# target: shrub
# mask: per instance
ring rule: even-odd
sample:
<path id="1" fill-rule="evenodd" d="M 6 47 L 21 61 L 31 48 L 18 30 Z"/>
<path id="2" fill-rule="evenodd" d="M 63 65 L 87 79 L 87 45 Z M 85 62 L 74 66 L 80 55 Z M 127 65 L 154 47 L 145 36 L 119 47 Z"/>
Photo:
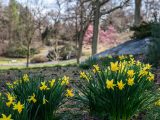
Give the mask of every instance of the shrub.
<path id="1" fill-rule="evenodd" d="M 50 50 L 48 53 L 47 58 L 50 60 L 48 61 L 55 60 L 56 56 L 56 54 L 55 50 Z"/>
<path id="2" fill-rule="evenodd" d="M 100 117 L 104 117 L 109 119 L 112 120 L 128 120 L 130 119 L 137 113 L 144 110 L 153 105 L 153 103 L 159 99 L 160 95 L 156 90 L 156 92 L 152 90 L 154 84 L 153 79 L 154 81 L 154 76 L 150 71 L 151 66 L 148 64 L 144 64 L 138 61 L 137 63 L 133 58 L 131 60 L 127 61 L 123 61 L 111 62 L 109 66 L 102 68 L 97 65 L 93 65 L 93 69 L 85 73 L 86 72 L 81 72 L 80 74 L 80 78 L 82 79 L 78 85 L 77 83 L 78 91 L 79 91 L 77 95 L 76 94 L 76 99 L 84 103 L 89 109 L 91 113 L 92 114 Z"/>
<path id="3" fill-rule="evenodd" d="M 143 22 L 139 25 L 141 26 L 136 27 L 138 26 L 134 26 L 130 28 L 133 32 L 134 30 L 134 33 L 132 37 L 134 39 L 142 39 L 147 37 L 151 37 L 151 32 L 152 24 L 154 23 L 150 22 L 146 23 L 148 22 Z"/>
<path id="4" fill-rule="evenodd" d="M 75 46 L 67 44 L 68 45 L 66 45 L 60 49 L 60 56 L 62 60 L 67 60 L 73 58 L 77 57 L 76 56 L 76 50 Z"/>
<path id="5" fill-rule="evenodd" d="M 39 56 L 35 56 L 29 61 L 32 63 L 42 63 L 50 61 L 48 59 L 48 58 L 42 55 L 37 55 Z"/>
<path id="6" fill-rule="evenodd" d="M 27 52 L 27 48 L 22 46 L 23 47 L 9 47 L 6 51 L 4 55 L 7 57 L 16 58 L 26 58 Z M 31 48 L 30 51 L 30 55 L 33 55 L 38 53 L 39 51 L 38 52 L 35 48 Z"/>
<path id="7" fill-rule="evenodd" d="M 160 33 L 159 35 L 160 27 L 160 23 L 154 23 L 152 26 L 152 37 L 150 41 L 149 50 L 147 56 L 147 58 L 148 62 L 149 62 L 154 65 L 157 66 L 158 66 L 158 64 L 160 60 L 160 51 L 159 53 L 160 45 Z"/>
<path id="8" fill-rule="evenodd" d="M 44 78 L 40 76 L 28 76 L 26 73 L 21 79 L 17 80 L 13 83 L 7 83 L 8 88 L 7 90 L 8 92 L 4 97 L 3 103 L 4 105 L 2 109 L 0 109 L 0 113 L 8 116 L 8 115 L 12 114 L 12 119 L 19 120 L 48 120 L 55 119 L 56 113 L 56 112 L 61 105 L 65 103 L 67 97 L 73 97 L 74 95 L 72 89 L 67 89 L 67 87 L 69 83 L 69 78 L 65 76 L 63 78 L 57 79 L 53 79 L 48 81 L 44 81 Z"/>
<path id="9" fill-rule="evenodd" d="M 60 48 L 59 47 L 57 51 L 58 51 L 56 54 L 55 50 L 50 50 L 47 56 L 49 60 L 55 60 L 56 56 L 58 56 L 58 59 L 61 60 L 67 60 L 73 58 L 77 57 L 76 56 L 76 50 L 74 46 L 72 45 L 68 45 L 68 44 L 64 46 Z"/>

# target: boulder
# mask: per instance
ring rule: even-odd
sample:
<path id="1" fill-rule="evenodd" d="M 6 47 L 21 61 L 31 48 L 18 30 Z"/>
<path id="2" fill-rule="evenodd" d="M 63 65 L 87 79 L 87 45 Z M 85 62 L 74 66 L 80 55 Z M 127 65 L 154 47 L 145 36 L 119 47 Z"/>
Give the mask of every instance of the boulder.
<path id="1" fill-rule="evenodd" d="M 148 47 L 150 39 L 149 38 L 146 38 L 141 40 L 134 39 L 136 40 L 131 40 L 121 44 L 115 47 L 104 51 L 93 56 L 96 58 L 97 57 L 104 57 L 108 55 L 118 56 L 119 55 L 126 55 L 131 54 L 135 55 L 142 54 L 146 54 L 147 50 L 148 52 Z"/>

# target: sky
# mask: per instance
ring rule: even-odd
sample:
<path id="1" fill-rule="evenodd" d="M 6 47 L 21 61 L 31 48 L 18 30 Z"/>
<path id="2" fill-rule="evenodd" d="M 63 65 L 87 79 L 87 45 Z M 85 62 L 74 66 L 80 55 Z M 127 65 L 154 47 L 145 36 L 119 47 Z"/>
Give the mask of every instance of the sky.
<path id="1" fill-rule="evenodd" d="M 50 6 L 54 5 L 56 0 L 43 0 L 43 1 L 46 5 L 50 7 Z M 9 1 L 10 0 L 2 0 L 3 4 L 7 5 Z M 19 1 L 20 3 L 23 2 L 27 0 L 16 0 Z"/>

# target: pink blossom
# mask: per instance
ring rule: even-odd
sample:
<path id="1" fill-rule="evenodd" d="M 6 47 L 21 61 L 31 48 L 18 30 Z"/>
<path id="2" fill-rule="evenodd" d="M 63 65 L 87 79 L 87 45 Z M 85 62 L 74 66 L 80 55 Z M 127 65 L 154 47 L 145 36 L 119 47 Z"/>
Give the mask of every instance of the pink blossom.
<path id="1" fill-rule="evenodd" d="M 102 43 L 105 44 L 103 43 L 112 44 L 117 44 L 118 43 L 117 38 L 117 34 L 118 34 L 116 29 L 111 25 L 107 27 L 109 28 L 105 31 L 101 29 L 99 31 L 99 41 L 97 42 Z M 84 42 L 82 43 L 87 44 L 91 44 L 93 35 L 93 25 L 89 25 L 89 26 L 85 34 L 84 38 Z"/>

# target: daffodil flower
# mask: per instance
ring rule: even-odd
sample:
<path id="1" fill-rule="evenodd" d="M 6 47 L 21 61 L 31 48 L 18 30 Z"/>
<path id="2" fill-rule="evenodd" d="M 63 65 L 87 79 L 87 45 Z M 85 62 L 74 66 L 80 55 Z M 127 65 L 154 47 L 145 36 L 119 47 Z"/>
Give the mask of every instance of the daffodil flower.
<path id="1" fill-rule="evenodd" d="M 84 72 L 80 72 L 80 78 L 81 78 L 85 79 L 89 81 L 89 79 L 86 73 Z"/>
<path id="2" fill-rule="evenodd" d="M 40 90 L 42 91 L 43 90 L 49 90 L 48 86 L 47 86 L 45 81 L 43 82 L 41 82 Z"/>
<path id="3" fill-rule="evenodd" d="M 115 72 L 115 71 L 119 70 L 118 63 L 118 62 L 113 63 L 113 62 L 110 63 L 111 69 L 111 71 Z"/>
<path id="4" fill-rule="evenodd" d="M 45 94 L 43 97 L 43 104 L 45 104 L 49 101 L 45 98 Z"/>
<path id="5" fill-rule="evenodd" d="M 15 96 L 14 96 L 9 93 L 5 94 L 7 95 L 8 102 L 6 102 L 6 106 L 10 107 L 10 106 L 14 104 Z"/>
<path id="6" fill-rule="evenodd" d="M 36 97 L 34 92 L 32 96 L 29 96 L 29 100 L 28 98 L 29 104 L 31 102 L 36 103 L 37 101 L 35 97 Z"/>
<path id="7" fill-rule="evenodd" d="M 68 85 L 69 83 L 69 77 L 65 76 L 62 78 L 62 83 L 60 84 L 65 85 L 63 84 Z"/>
<path id="8" fill-rule="evenodd" d="M 26 82 L 30 81 L 29 80 L 29 76 L 26 74 L 23 75 L 23 80 Z"/>
<path id="9" fill-rule="evenodd" d="M 53 86 L 55 82 L 55 79 L 51 79 L 53 80 L 49 81 L 50 85 L 50 87 L 54 87 Z"/>
<path id="10" fill-rule="evenodd" d="M 130 78 L 132 78 L 133 77 L 135 73 L 134 74 L 134 70 L 128 70 L 128 72 L 127 73 Z"/>
<path id="11" fill-rule="evenodd" d="M 11 113 L 8 117 L 4 114 L 2 114 L 2 118 L 1 116 L 0 120 L 14 120 L 12 119 L 11 118 Z"/>
<path id="12" fill-rule="evenodd" d="M 100 67 L 98 65 L 97 63 L 97 65 L 93 65 L 94 68 L 93 71 L 95 73 L 100 71 Z"/>
<path id="13" fill-rule="evenodd" d="M 112 80 L 108 80 L 107 78 L 106 83 L 106 88 L 111 89 L 115 90 L 114 89 L 114 86 L 117 86 L 112 82 L 114 82 L 112 78 Z"/>
<path id="14" fill-rule="evenodd" d="M 132 86 L 134 83 L 134 78 L 129 78 L 127 81 L 129 86 Z"/>
<path id="15" fill-rule="evenodd" d="M 17 104 L 14 104 L 13 109 L 13 110 L 17 110 L 20 114 L 21 113 L 24 107 L 24 104 L 21 104 L 21 102 L 19 100 Z"/>
<path id="16" fill-rule="evenodd" d="M 123 89 L 125 85 L 122 81 L 121 79 L 120 83 L 118 80 L 117 85 L 120 91 L 121 90 Z"/>
<path id="17" fill-rule="evenodd" d="M 74 96 L 73 91 L 73 89 L 67 89 L 67 91 L 66 96 L 69 97 L 73 97 Z"/>

